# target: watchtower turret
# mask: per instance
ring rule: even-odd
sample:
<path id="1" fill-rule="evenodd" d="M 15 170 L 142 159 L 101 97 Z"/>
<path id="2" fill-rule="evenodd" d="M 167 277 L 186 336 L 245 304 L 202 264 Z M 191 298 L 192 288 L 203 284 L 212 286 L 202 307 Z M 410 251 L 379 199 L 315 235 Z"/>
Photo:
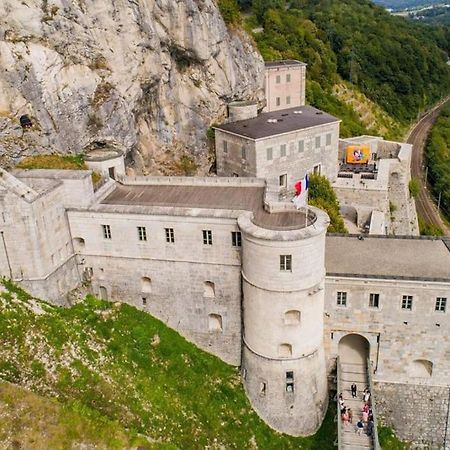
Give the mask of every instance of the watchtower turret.
<path id="1" fill-rule="evenodd" d="M 243 259 L 242 263 L 244 339 L 243 348 L 243 382 L 252 405 L 259 415 L 275 429 L 294 435 L 306 435 L 314 433 L 320 425 L 327 408 L 327 388 L 326 369 L 323 342 L 323 319 L 325 267 L 324 263 L 326 230 L 329 223 L 328 215 L 316 208 L 310 208 L 307 214 L 303 211 L 289 211 L 261 214 L 256 217 L 249 213 L 239 217 L 238 223 L 242 233 Z"/>

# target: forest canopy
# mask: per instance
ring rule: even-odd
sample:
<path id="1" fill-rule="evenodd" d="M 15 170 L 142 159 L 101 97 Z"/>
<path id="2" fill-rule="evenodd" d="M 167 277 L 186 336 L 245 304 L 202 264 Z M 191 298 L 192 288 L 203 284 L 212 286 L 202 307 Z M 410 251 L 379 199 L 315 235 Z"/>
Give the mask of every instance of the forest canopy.
<path id="1" fill-rule="evenodd" d="M 251 14 L 246 20 L 247 30 L 256 30 L 253 35 L 264 60 L 297 59 L 308 63 L 308 79 L 307 98 L 310 103 L 343 119 L 342 136 L 364 132 L 364 127 L 351 107 L 332 96 L 332 86 L 342 80 L 346 81 L 364 94 L 400 122 L 407 123 L 416 118 L 418 112 L 431 105 L 450 91 L 450 67 L 446 63 L 450 45 L 450 31 L 444 27 L 432 27 L 410 22 L 403 18 L 391 15 L 381 7 L 366 0 L 293 0 L 288 3 L 283 0 L 241 0 L 239 4 Z"/>

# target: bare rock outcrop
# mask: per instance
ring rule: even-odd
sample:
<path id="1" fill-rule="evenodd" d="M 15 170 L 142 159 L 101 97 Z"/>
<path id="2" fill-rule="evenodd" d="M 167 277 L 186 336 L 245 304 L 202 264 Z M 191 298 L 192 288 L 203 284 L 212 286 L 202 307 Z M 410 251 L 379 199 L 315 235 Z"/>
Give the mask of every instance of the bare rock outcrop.
<path id="1" fill-rule="evenodd" d="M 227 102 L 238 99 L 263 100 L 263 61 L 243 31 L 227 29 L 213 0 L 23 0 L 3 0 L 0 6 L 0 164 L 8 165 L 25 155 L 53 152 L 64 153 L 79 153 L 90 143 L 97 141 L 113 141 L 126 148 L 137 172 L 172 173 L 178 169 L 176 162 L 183 155 L 194 158 L 202 173 L 209 167 L 206 128 L 224 117 Z M 34 127 L 24 130 L 20 127 L 19 116 L 29 114 Z"/>

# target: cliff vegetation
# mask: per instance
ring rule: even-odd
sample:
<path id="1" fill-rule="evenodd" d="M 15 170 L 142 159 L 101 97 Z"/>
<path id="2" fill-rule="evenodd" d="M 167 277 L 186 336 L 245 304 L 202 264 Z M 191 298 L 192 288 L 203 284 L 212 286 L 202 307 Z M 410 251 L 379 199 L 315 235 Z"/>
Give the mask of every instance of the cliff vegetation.
<path id="1" fill-rule="evenodd" d="M 428 167 L 428 180 L 432 187 L 434 197 L 437 200 L 440 194 L 441 200 L 440 204 L 441 210 L 447 219 L 450 220 L 450 104 L 447 104 L 441 111 L 440 115 L 432 129 L 426 145 L 425 154 Z"/>
<path id="2" fill-rule="evenodd" d="M 0 384 L 0 405 L 7 404 L 7 416 L 18 413 L 12 410 L 10 396 L 15 394 L 26 412 L 41 404 L 50 411 L 48 423 L 40 421 L 40 413 L 27 422 L 27 429 L 15 427 L 14 423 L 24 423 L 25 417 L 15 421 L 4 419 L 3 408 L 0 409 L 0 448 L 9 448 L 14 440 L 16 446 L 25 444 L 25 437 L 38 432 L 42 448 L 52 448 L 52 431 L 55 425 L 50 418 L 63 419 L 58 431 L 62 443 L 67 443 L 67 448 L 95 442 L 100 448 L 123 448 L 124 444 L 146 441 L 149 449 L 274 449 L 332 449 L 336 430 L 334 419 L 333 402 L 322 427 L 315 436 L 304 438 L 291 437 L 275 432 L 262 422 L 250 406 L 240 381 L 239 370 L 197 348 L 161 322 L 127 304 L 105 302 L 90 296 L 69 308 L 56 307 L 33 297 L 4 279 L 0 284 L 0 379 L 13 385 Z M 14 394 L 14 386 L 25 388 L 28 394 L 21 390 Z M 65 426 L 73 418 L 75 430 Z M 105 429 L 111 425 L 111 435 L 105 434 Z"/>
<path id="3" fill-rule="evenodd" d="M 399 137 L 405 124 L 416 118 L 417 113 L 448 93 L 450 89 L 450 68 L 446 65 L 450 42 L 450 31 L 446 28 L 436 28 L 410 22 L 404 18 L 393 16 L 380 7 L 367 0 L 295 0 L 288 3 L 283 0 L 241 0 L 241 6 L 250 12 L 247 22 L 247 29 L 251 31 L 265 60 L 292 58 L 305 61 L 308 65 L 308 75 L 307 98 L 310 103 L 343 119 L 342 135 L 346 136 L 379 129 L 379 121 L 364 124 L 364 114 L 358 114 L 346 100 L 333 94 L 333 87 L 345 81 L 355 92 L 360 92 L 376 105 L 380 106 L 393 122 L 383 134 L 388 137 Z"/>

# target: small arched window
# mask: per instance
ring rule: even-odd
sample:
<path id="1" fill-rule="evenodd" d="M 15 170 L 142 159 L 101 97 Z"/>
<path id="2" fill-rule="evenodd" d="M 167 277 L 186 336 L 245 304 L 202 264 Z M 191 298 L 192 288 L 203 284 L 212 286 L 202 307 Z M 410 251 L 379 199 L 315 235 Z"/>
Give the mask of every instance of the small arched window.
<path id="1" fill-rule="evenodd" d="M 76 238 L 73 238 L 74 249 L 76 252 L 81 250 L 84 249 L 85 245 L 85 241 L 83 238 L 79 237 L 74 237 Z"/>
<path id="2" fill-rule="evenodd" d="M 150 293 L 152 289 L 151 283 L 151 279 L 148 277 L 142 277 L 141 280 L 141 291 L 146 293 Z"/>
<path id="3" fill-rule="evenodd" d="M 100 298 L 104 300 L 108 300 L 108 295 L 106 287 L 102 286 L 99 287 L 100 293 Z"/>
<path id="4" fill-rule="evenodd" d="M 419 360 L 414 360 L 410 365 L 409 370 L 409 374 L 411 377 L 422 378 L 428 378 L 432 376 L 433 367 L 433 363 L 431 361 L 418 359 Z"/>
<path id="5" fill-rule="evenodd" d="M 284 323 L 287 325 L 295 325 L 300 324 L 301 315 L 300 311 L 296 310 L 290 310 L 285 312 L 284 319 Z"/>
<path id="6" fill-rule="evenodd" d="M 215 285 L 213 282 L 209 281 L 205 281 L 204 284 L 204 296 L 207 297 L 215 297 Z"/>
<path id="7" fill-rule="evenodd" d="M 278 350 L 278 355 L 281 357 L 291 357 L 292 355 L 292 345 L 287 343 L 282 343 L 284 344 L 280 344 Z"/>
<path id="8" fill-rule="evenodd" d="M 223 330 L 222 321 L 222 316 L 218 314 L 209 314 L 208 319 L 208 326 L 210 331 L 221 331 Z"/>

